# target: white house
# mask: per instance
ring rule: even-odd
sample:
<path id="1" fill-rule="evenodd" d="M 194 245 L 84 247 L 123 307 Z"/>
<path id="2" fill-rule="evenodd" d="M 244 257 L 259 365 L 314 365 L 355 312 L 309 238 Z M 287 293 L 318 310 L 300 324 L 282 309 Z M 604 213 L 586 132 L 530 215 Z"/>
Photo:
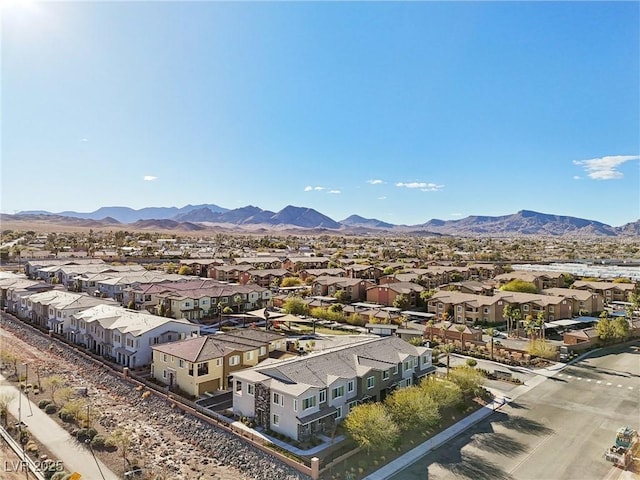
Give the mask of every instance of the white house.
<path id="1" fill-rule="evenodd" d="M 338 350 L 311 355 L 267 366 L 254 368 L 234 373 L 233 410 L 235 414 L 255 419 L 256 423 L 266 429 L 278 432 L 296 440 L 302 440 L 320 432 L 330 433 L 336 423 L 345 417 L 354 406 L 363 401 L 382 401 L 393 389 L 407 386 L 418 382 L 420 378 L 436 370 L 432 365 L 431 349 L 414 346 L 395 336 L 390 336 Z"/>

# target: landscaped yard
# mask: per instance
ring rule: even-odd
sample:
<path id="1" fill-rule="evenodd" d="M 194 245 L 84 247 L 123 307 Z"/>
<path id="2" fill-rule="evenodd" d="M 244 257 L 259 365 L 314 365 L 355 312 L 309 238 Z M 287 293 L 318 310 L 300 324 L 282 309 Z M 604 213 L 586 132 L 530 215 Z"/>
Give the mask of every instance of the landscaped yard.
<path id="1" fill-rule="evenodd" d="M 322 473 L 322 478 L 333 480 L 341 480 L 349 478 L 354 480 L 361 479 L 424 442 L 433 436 L 449 427 L 464 417 L 485 405 L 483 399 L 475 398 L 466 402 L 463 407 L 452 408 L 442 412 L 441 420 L 437 427 L 424 431 L 411 430 L 404 432 L 401 438 L 401 443 L 392 450 L 367 452 L 361 449 L 348 458 L 331 467 Z M 317 455 L 321 459 L 320 468 L 324 468 L 332 461 L 340 456 L 357 449 L 357 444 L 352 440 L 348 439 L 334 447 L 330 447 Z M 339 426 L 338 434 L 345 434 Z"/>

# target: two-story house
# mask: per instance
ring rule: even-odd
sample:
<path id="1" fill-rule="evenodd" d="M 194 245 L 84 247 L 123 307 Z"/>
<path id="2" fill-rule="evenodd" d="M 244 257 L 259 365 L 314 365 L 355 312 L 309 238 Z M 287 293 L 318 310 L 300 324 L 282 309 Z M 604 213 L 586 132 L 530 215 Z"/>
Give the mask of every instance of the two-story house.
<path id="1" fill-rule="evenodd" d="M 152 346 L 199 335 L 199 326 L 184 320 L 161 317 L 144 312 L 135 311 L 116 306 L 100 305 L 75 314 L 72 318 L 73 341 L 82 344 L 95 353 L 111 359 L 124 366 L 132 368 L 136 368 L 151 364 L 152 358 Z"/>
<path id="2" fill-rule="evenodd" d="M 231 331 L 227 333 L 187 339 L 167 344 L 154 346 L 151 373 L 152 377 L 172 388 L 176 387 L 190 396 L 198 397 L 207 392 L 214 392 L 227 389 L 230 375 L 239 370 L 254 366 L 267 358 L 276 351 L 282 352 L 286 351 L 286 338 L 280 334 L 252 329 Z"/>
<path id="3" fill-rule="evenodd" d="M 258 367 L 237 372 L 233 375 L 233 410 L 235 414 L 252 418 L 262 427 L 285 435 L 296 440 L 302 440 L 321 432 L 330 433 L 336 424 L 348 415 L 351 408 L 364 401 L 382 401 L 394 389 L 417 383 L 419 379 L 434 371 L 430 349 L 413 346 L 397 337 L 386 337 L 337 350 L 315 354 L 262 367 Z"/>

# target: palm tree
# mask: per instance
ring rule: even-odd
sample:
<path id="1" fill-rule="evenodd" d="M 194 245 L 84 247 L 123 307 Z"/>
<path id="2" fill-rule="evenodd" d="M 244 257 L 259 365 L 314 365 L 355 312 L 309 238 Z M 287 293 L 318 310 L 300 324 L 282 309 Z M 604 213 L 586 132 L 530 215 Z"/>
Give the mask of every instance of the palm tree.
<path id="1" fill-rule="evenodd" d="M 458 325 L 460 326 L 456 326 L 456 330 L 460 333 L 461 347 L 461 348 L 463 351 L 465 350 L 464 337 L 463 335 L 466 327 L 463 325 Z"/>
<path id="2" fill-rule="evenodd" d="M 507 335 L 511 337 L 511 323 L 514 310 L 514 308 L 511 304 L 507 304 L 503 309 L 503 310 L 502 314 L 505 319 L 506 317 Z"/>
<path id="3" fill-rule="evenodd" d="M 449 377 L 450 363 L 450 355 L 454 350 L 454 345 L 452 344 L 447 344 L 442 347 L 442 351 L 446 354 L 447 361 L 446 365 L 447 371 L 446 375 Z"/>
<path id="4" fill-rule="evenodd" d="M 519 332 L 520 334 L 520 321 L 522 318 L 522 314 L 520 309 L 516 308 L 513 312 L 513 320 L 515 321 L 516 327 L 516 337 L 518 338 L 520 337 Z"/>
<path id="5" fill-rule="evenodd" d="M 490 356 L 491 360 L 493 360 L 494 350 L 494 339 L 495 329 L 493 328 L 488 328 L 487 331 L 487 333 L 490 337 L 491 346 L 490 347 Z"/>
<path id="6" fill-rule="evenodd" d="M 536 326 L 540 329 L 542 334 L 540 338 L 545 339 L 546 334 L 545 327 L 545 314 L 543 311 L 539 311 L 536 318 Z"/>
<path id="7" fill-rule="evenodd" d="M 429 326 L 430 341 L 433 342 L 433 332 L 434 322 L 433 320 L 429 320 L 427 323 L 428 328 Z"/>

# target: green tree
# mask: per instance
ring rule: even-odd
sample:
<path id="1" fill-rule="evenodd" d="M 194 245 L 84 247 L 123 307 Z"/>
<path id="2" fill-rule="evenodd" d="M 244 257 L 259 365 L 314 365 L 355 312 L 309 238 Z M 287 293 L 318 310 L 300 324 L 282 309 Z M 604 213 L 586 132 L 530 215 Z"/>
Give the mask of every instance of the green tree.
<path id="1" fill-rule="evenodd" d="M 362 448 L 366 449 L 368 455 L 373 450 L 386 450 L 391 448 L 397 443 L 400 434 L 400 430 L 389 414 L 381 403 L 376 402 L 359 405 L 352 409 L 344 421 L 344 427 L 348 435 Z"/>
<path id="2" fill-rule="evenodd" d="M 438 423 L 440 418 L 438 407 L 435 401 L 427 395 L 425 391 L 418 386 L 410 386 L 405 388 L 397 389 L 385 399 L 385 406 L 392 419 L 401 430 L 421 429 L 427 429 Z"/>
<path id="3" fill-rule="evenodd" d="M 301 298 L 297 297 L 289 297 L 284 303 L 282 308 L 285 313 L 295 315 L 304 315 L 308 314 L 308 306 Z"/>
<path id="4" fill-rule="evenodd" d="M 289 287 L 298 286 L 302 285 L 302 281 L 300 278 L 296 277 L 287 277 L 282 279 L 281 283 L 281 287 Z"/>
<path id="5" fill-rule="evenodd" d="M 526 293 L 539 293 L 538 288 L 531 282 L 524 281 L 519 279 L 514 279 L 501 287 L 500 290 L 505 291 L 519 292 Z"/>
<path id="6" fill-rule="evenodd" d="M 480 394 L 483 390 L 483 386 L 485 382 L 485 376 L 479 371 L 469 366 L 466 365 L 462 366 L 457 366 L 451 369 L 448 379 L 459 387 L 464 397 L 471 397 Z"/>
<path id="7" fill-rule="evenodd" d="M 613 336 L 616 340 L 620 340 L 622 341 L 626 340 L 629 336 L 630 332 L 630 328 L 628 320 L 624 317 L 619 317 L 612 321 Z"/>
<path id="8" fill-rule="evenodd" d="M 615 337 L 615 328 L 613 324 L 609 318 L 607 312 L 603 311 L 597 324 L 596 325 L 596 332 L 598 336 L 600 341 L 606 344 L 613 340 Z"/>
<path id="9" fill-rule="evenodd" d="M 445 410 L 453 407 L 461 403 L 463 399 L 462 392 L 458 385 L 450 381 L 438 378 L 434 375 L 430 375 L 422 380 L 419 385 L 426 395 L 434 401 L 438 407 L 439 411 Z"/>
<path id="10" fill-rule="evenodd" d="M 335 292 L 333 296 L 339 301 L 337 302 L 345 303 L 349 301 L 350 300 L 350 296 L 349 295 L 345 290 L 341 289 Z"/>
<path id="11" fill-rule="evenodd" d="M 407 296 L 403 294 L 398 294 L 394 299 L 392 305 L 394 305 L 392 306 L 401 310 L 406 310 L 410 307 L 410 302 Z"/>
<path id="12" fill-rule="evenodd" d="M 193 270 L 190 266 L 186 265 L 182 265 L 179 269 L 178 272 L 179 275 L 193 275 Z"/>

